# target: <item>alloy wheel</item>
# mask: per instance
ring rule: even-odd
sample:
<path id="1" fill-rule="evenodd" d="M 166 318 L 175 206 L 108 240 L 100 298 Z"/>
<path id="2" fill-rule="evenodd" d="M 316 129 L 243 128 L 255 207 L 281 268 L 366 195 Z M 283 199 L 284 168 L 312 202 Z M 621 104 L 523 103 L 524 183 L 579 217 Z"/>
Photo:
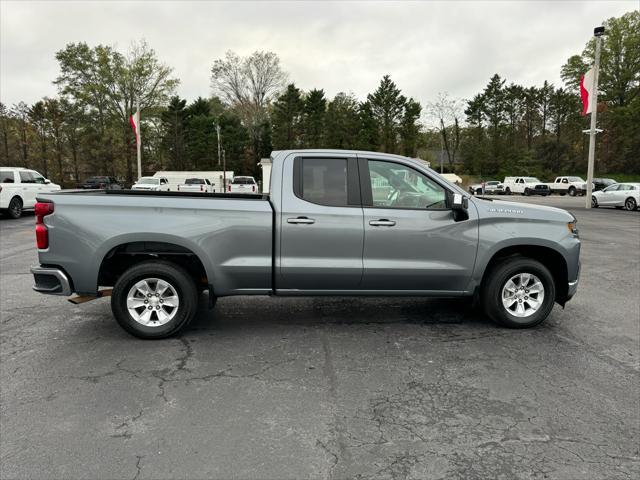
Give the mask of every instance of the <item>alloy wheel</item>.
<path id="1" fill-rule="evenodd" d="M 528 273 L 518 273 L 510 278 L 503 287 L 501 294 L 502 303 L 507 312 L 514 316 L 522 318 L 528 317 L 536 313 L 543 303 L 544 299 L 544 287 L 541 281 L 536 275 Z"/>
<path id="2" fill-rule="evenodd" d="M 180 302 L 177 290 L 168 282 L 162 279 L 156 278 L 146 278 L 139 281 L 132 286 L 127 295 L 127 308 L 131 317 L 137 322 L 148 327 L 158 327 L 164 325 L 174 318 L 178 310 Z"/>

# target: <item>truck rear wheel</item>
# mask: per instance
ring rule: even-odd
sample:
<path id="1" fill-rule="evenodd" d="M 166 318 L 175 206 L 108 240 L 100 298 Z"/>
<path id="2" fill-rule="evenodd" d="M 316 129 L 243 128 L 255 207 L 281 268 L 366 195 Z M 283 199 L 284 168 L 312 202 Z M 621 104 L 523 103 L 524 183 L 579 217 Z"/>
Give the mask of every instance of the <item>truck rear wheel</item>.
<path id="1" fill-rule="evenodd" d="M 494 321 L 508 328 L 528 328 L 539 324 L 547 318 L 553 307 L 555 300 L 555 285 L 553 277 L 547 268 L 538 261 L 524 257 L 512 257 L 502 261 L 493 267 L 486 277 L 481 294 L 482 302 L 485 313 Z"/>
<path id="2" fill-rule="evenodd" d="M 149 261 L 137 264 L 126 271 L 119 277 L 112 292 L 111 305 L 114 316 L 122 328 L 136 337 L 147 339 L 159 339 L 172 336 L 188 325 L 195 315 L 198 304 L 198 291 L 193 280 L 185 270 L 174 264 L 163 261 Z"/>

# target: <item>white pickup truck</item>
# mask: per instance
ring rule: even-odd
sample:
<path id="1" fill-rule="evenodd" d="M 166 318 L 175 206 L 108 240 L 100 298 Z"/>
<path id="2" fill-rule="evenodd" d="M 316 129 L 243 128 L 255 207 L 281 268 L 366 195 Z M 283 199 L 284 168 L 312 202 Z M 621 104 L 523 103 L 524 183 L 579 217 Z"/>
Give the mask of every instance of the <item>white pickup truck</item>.
<path id="1" fill-rule="evenodd" d="M 550 190 L 547 184 L 543 183 L 537 177 L 526 177 L 505 177 L 503 184 L 505 194 L 509 195 L 518 193 L 524 195 L 539 195 L 546 196 L 550 194 Z"/>
<path id="2" fill-rule="evenodd" d="M 246 193 L 253 194 L 258 193 L 258 187 L 257 183 L 253 177 L 249 176 L 235 176 L 232 181 L 227 187 L 229 193 Z"/>
<path id="3" fill-rule="evenodd" d="M 585 195 L 587 188 L 587 183 L 582 178 L 574 176 L 558 176 L 554 182 L 548 184 L 552 194 L 553 193 L 558 193 L 561 195 L 569 194 L 570 196 Z"/>
<path id="4" fill-rule="evenodd" d="M 177 191 L 184 192 L 192 192 L 211 193 L 215 193 L 214 187 L 208 179 L 202 178 L 190 178 L 186 179 L 184 184 L 178 184 Z"/>

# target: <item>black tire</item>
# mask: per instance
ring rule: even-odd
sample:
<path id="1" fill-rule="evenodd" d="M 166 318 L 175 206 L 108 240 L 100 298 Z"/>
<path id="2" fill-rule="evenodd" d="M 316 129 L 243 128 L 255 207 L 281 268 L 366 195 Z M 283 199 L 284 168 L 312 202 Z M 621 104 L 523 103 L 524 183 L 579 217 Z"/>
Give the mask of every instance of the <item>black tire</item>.
<path id="1" fill-rule="evenodd" d="M 186 327 L 194 317 L 198 307 L 198 290 L 191 276 L 182 268 L 169 262 L 152 260 L 140 263 L 130 268 L 121 275 L 114 286 L 111 299 L 111 306 L 114 317 L 122 328 L 136 337 L 146 339 L 160 339 L 170 337 Z M 166 323 L 160 326 L 146 326 L 133 319 L 127 308 L 127 296 L 131 288 L 138 282 L 146 278 L 158 278 L 168 282 L 174 289 L 179 301 L 176 314 Z"/>
<path id="2" fill-rule="evenodd" d="M 530 196 L 531 194 L 530 190 L 528 189 L 530 188 L 525 188 L 524 195 L 526 196 Z"/>
<path id="3" fill-rule="evenodd" d="M 530 258 L 517 256 L 504 259 L 491 268 L 487 273 L 481 289 L 481 298 L 484 311 L 492 320 L 501 325 L 510 328 L 531 328 L 541 323 L 549 316 L 555 301 L 555 283 L 553 277 L 547 268 L 539 262 Z M 527 273 L 535 275 L 541 282 L 544 288 L 544 298 L 538 310 L 526 317 L 518 317 L 508 312 L 502 303 L 502 290 L 506 283 L 516 274 Z"/>
<path id="4" fill-rule="evenodd" d="M 22 200 L 18 197 L 13 197 L 10 202 L 7 211 L 8 216 L 13 219 L 19 219 L 22 215 L 23 209 L 23 205 Z"/>
<path id="5" fill-rule="evenodd" d="M 595 196 L 592 196 L 591 203 L 591 207 L 594 208 L 598 208 L 599 206 L 599 205 Z"/>
<path id="6" fill-rule="evenodd" d="M 577 192 L 576 188 L 572 186 L 568 188 L 568 194 L 573 197 L 575 197 Z"/>
<path id="7" fill-rule="evenodd" d="M 482 195 L 483 193 L 482 188 L 478 188 L 476 191 L 476 195 Z"/>
<path id="8" fill-rule="evenodd" d="M 509 187 L 507 187 L 505 191 L 506 196 L 507 195 L 511 195 L 511 191 Z"/>
<path id="9" fill-rule="evenodd" d="M 633 211 L 637 208 L 637 204 L 634 198 L 630 197 L 625 200 L 625 209 L 629 211 Z"/>

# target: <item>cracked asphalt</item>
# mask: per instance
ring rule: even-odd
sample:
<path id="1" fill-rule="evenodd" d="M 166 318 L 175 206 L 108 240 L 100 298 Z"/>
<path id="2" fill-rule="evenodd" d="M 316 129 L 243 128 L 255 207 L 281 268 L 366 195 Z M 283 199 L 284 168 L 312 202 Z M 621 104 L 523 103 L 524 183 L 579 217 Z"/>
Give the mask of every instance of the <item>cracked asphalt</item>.
<path id="1" fill-rule="evenodd" d="M 623 479 L 640 477 L 640 288 L 640 212 L 584 210 L 579 199 L 553 197 L 526 201 L 564 205 L 577 216 L 583 242 L 583 271 L 578 295 L 563 309 L 556 306 L 546 323 L 526 332 L 502 329 L 485 320 L 467 301 L 411 298 L 284 298 L 238 297 L 221 299 L 213 312 L 207 311 L 205 295 L 196 321 L 181 337 L 162 341 L 140 341 L 128 335 L 113 321 L 107 298 L 75 306 L 60 298 L 32 293 L 29 266 L 36 263 L 32 215 L 16 221 L 0 219 L 0 478 L 104 478 L 339 479 L 344 478 L 415 479 Z"/>

